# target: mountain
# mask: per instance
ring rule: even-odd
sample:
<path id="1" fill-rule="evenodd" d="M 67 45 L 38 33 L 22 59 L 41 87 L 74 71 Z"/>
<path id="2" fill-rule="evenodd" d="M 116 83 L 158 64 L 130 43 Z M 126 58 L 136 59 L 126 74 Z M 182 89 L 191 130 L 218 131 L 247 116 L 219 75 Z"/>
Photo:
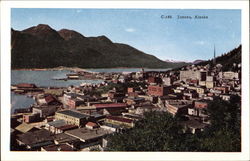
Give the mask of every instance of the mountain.
<path id="1" fill-rule="evenodd" d="M 126 44 L 115 43 L 105 36 L 104 35 L 96 37 L 87 37 L 73 30 L 63 29 L 59 31 L 54 30 L 50 26 L 43 24 L 37 25 L 21 31 L 17 31 L 11 28 L 11 66 L 13 69 L 22 68 L 51 68 L 61 66 L 69 67 L 92 68 L 101 68 L 124 67 L 137 67 L 160 68 L 173 68 L 182 66 L 182 63 L 165 62 L 152 55 L 147 54 Z"/>
<path id="2" fill-rule="evenodd" d="M 222 70 L 225 71 L 230 71 L 234 70 L 233 67 L 234 69 L 234 64 L 241 64 L 242 47 L 240 44 L 239 46 L 228 52 L 223 54 L 220 56 L 215 58 L 216 64 L 221 64 L 222 66 Z M 208 64 L 213 65 L 213 59 L 210 60 L 201 62 L 196 65 L 204 65 Z"/>
<path id="3" fill-rule="evenodd" d="M 193 61 L 192 64 L 198 64 L 206 60 L 198 60 L 200 59 Z"/>
<path id="4" fill-rule="evenodd" d="M 175 64 L 177 68 L 180 67 L 188 65 L 192 64 L 191 63 L 186 61 L 181 61 L 168 59 L 166 60 L 165 61 L 165 62 Z"/>
<path id="5" fill-rule="evenodd" d="M 166 59 L 165 62 L 179 63 L 191 63 L 187 61 L 174 60 L 170 59 Z"/>

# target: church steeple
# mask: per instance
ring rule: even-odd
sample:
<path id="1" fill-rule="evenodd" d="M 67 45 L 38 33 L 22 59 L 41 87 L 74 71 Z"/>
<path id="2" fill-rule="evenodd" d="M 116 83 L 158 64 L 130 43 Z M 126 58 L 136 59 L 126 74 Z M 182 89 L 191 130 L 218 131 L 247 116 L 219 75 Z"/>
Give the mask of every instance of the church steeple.
<path id="1" fill-rule="evenodd" d="M 217 64 L 216 63 L 216 53 L 215 44 L 214 47 L 214 52 L 213 65 Z"/>

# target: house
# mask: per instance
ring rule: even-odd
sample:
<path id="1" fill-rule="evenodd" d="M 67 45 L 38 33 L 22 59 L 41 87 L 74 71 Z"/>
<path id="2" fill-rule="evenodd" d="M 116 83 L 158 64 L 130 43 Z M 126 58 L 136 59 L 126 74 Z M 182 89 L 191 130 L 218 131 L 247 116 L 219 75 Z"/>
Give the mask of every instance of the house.
<path id="1" fill-rule="evenodd" d="M 68 92 L 64 94 L 63 97 L 63 101 L 66 105 L 68 101 L 70 99 L 72 99 L 77 97 L 77 94 L 75 93 Z"/>
<path id="2" fill-rule="evenodd" d="M 188 110 L 188 114 L 194 116 L 201 117 L 203 120 L 209 116 L 206 113 L 206 108 L 207 110 L 209 100 L 199 100 L 194 102 L 194 107 L 189 107 Z"/>
<path id="3" fill-rule="evenodd" d="M 88 122 L 85 126 L 86 128 L 93 129 L 99 128 L 99 125 L 95 124 L 97 123 L 92 122 Z"/>
<path id="4" fill-rule="evenodd" d="M 41 94 L 39 95 L 37 95 L 36 100 L 36 102 L 40 105 L 61 105 L 61 104 L 53 95 L 49 94 L 44 94 L 46 95 Z"/>
<path id="5" fill-rule="evenodd" d="M 167 86 L 171 86 L 173 83 L 173 79 L 170 77 L 164 77 L 163 80 L 163 84 Z"/>
<path id="6" fill-rule="evenodd" d="M 226 101 L 229 101 L 231 97 L 231 95 L 225 94 L 219 96 L 221 97 L 221 98 Z"/>
<path id="7" fill-rule="evenodd" d="M 56 112 L 55 117 L 56 120 L 63 120 L 68 124 L 80 126 L 84 126 L 88 121 L 90 117 L 89 115 L 83 114 L 77 111 L 73 110 L 62 110 L 64 111 L 60 111 Z"/>
<path id="8" fill-rule="evenodd" d="M 55 97 L 51 95 L 46 95 L 48 96 L 44 96 L 46 97 L 44 98 L 46 102 L 47 105 L 61 105 L 61 104 Z"/>

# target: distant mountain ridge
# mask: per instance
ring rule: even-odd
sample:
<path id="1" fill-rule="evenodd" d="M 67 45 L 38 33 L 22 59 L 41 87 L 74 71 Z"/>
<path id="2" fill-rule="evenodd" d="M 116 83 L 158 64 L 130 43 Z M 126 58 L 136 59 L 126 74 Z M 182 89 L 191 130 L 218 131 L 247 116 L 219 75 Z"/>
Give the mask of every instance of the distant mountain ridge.
<path id="1" fill-rule="evenodd" d="M 63 29 L 56 31 L 49 26 L 44 24 L 40 24 L 21 31 L 17 31 L 11 28 L 11 66 L 13 69 L 24 68 L 52 68 L 62 66 L 68 67 L 91 68 L 103 68 L 126 67 L 169 68 L 176 68 L 185 65 L 185 63 L 179 63 L 165 62 L 151 55 L 145 53 L 128 45 L 119 43 L 113 43 L 110 39 L 105 36 L 91 37 L 86 37 L 79 33 L 73 30 Z"/>
<path id="2" fill-rule="evenodd" d="M 192 64 L 198 64 L 207 60 L 201 60 L 199 59 L 194 61 L 193 60 Z"/>
<path id="3" fill-rule="evenodd" d="M 168 59 L 164 61 L 167 62 L 176 63 L 180 63 L 193 64 L 197 64 L 202 62 L 206 60 L 201 60 L 199 59 L 192 62 L 186 61 L 174 60 Z"/>

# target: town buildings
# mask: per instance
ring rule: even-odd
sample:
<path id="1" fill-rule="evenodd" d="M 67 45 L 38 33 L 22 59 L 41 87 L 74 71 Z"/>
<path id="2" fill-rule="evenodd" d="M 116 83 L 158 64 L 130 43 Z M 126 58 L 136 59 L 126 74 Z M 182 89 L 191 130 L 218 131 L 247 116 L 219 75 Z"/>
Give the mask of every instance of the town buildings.
<path id="1" fill-rule="evenodd" d="M 106 137 L 115 133 L 122 133 L 132 128 L 136 128 L 136 121 L 143 119 L 144 113 L 152 111 L 167 112 L 174 117 L 181 116 L 186 118 L 179 123 L 182 125 L 184 133 L 194 133 L 201 132 L 211 124 L 207 110 L 211 101 L 216 97 L 226 101 L 229 101 L 233 95 L 241 96 L 241 77 L 240 71 L 221 71 L 221 65 L 216 65 L 212 68 L 208 66 L 191 65 L 183 68 L 177 71 L 149 72 L 144 71 L 128 73 L 110 73 L 95 74 L 95 77 L 101 78 L 106 81 L 98 85 L 86 84 L 82 84 L 76 87 L 72 86 L 62 89 L 59 95 L 44 93 L 42 89 L 31 84 L 21 84 L 13 86 L 13 90 L 33 91 L 37 92 L 39 88 L 39 93 L 35 94 L 36 105 L 31 106 L 28 110 L 20 110 L 18 114 L 13 115 L 11 124 L 12 132 L 11 134 L 17 144 L 27 150 L 56 151 L 89 151 L 92 147 L 102 151 L 108 143 Z M 71 74 L 69 79 L 79 79 L 79 75 Z M 89 73 L 85 77 L 92 77 Z"/>

